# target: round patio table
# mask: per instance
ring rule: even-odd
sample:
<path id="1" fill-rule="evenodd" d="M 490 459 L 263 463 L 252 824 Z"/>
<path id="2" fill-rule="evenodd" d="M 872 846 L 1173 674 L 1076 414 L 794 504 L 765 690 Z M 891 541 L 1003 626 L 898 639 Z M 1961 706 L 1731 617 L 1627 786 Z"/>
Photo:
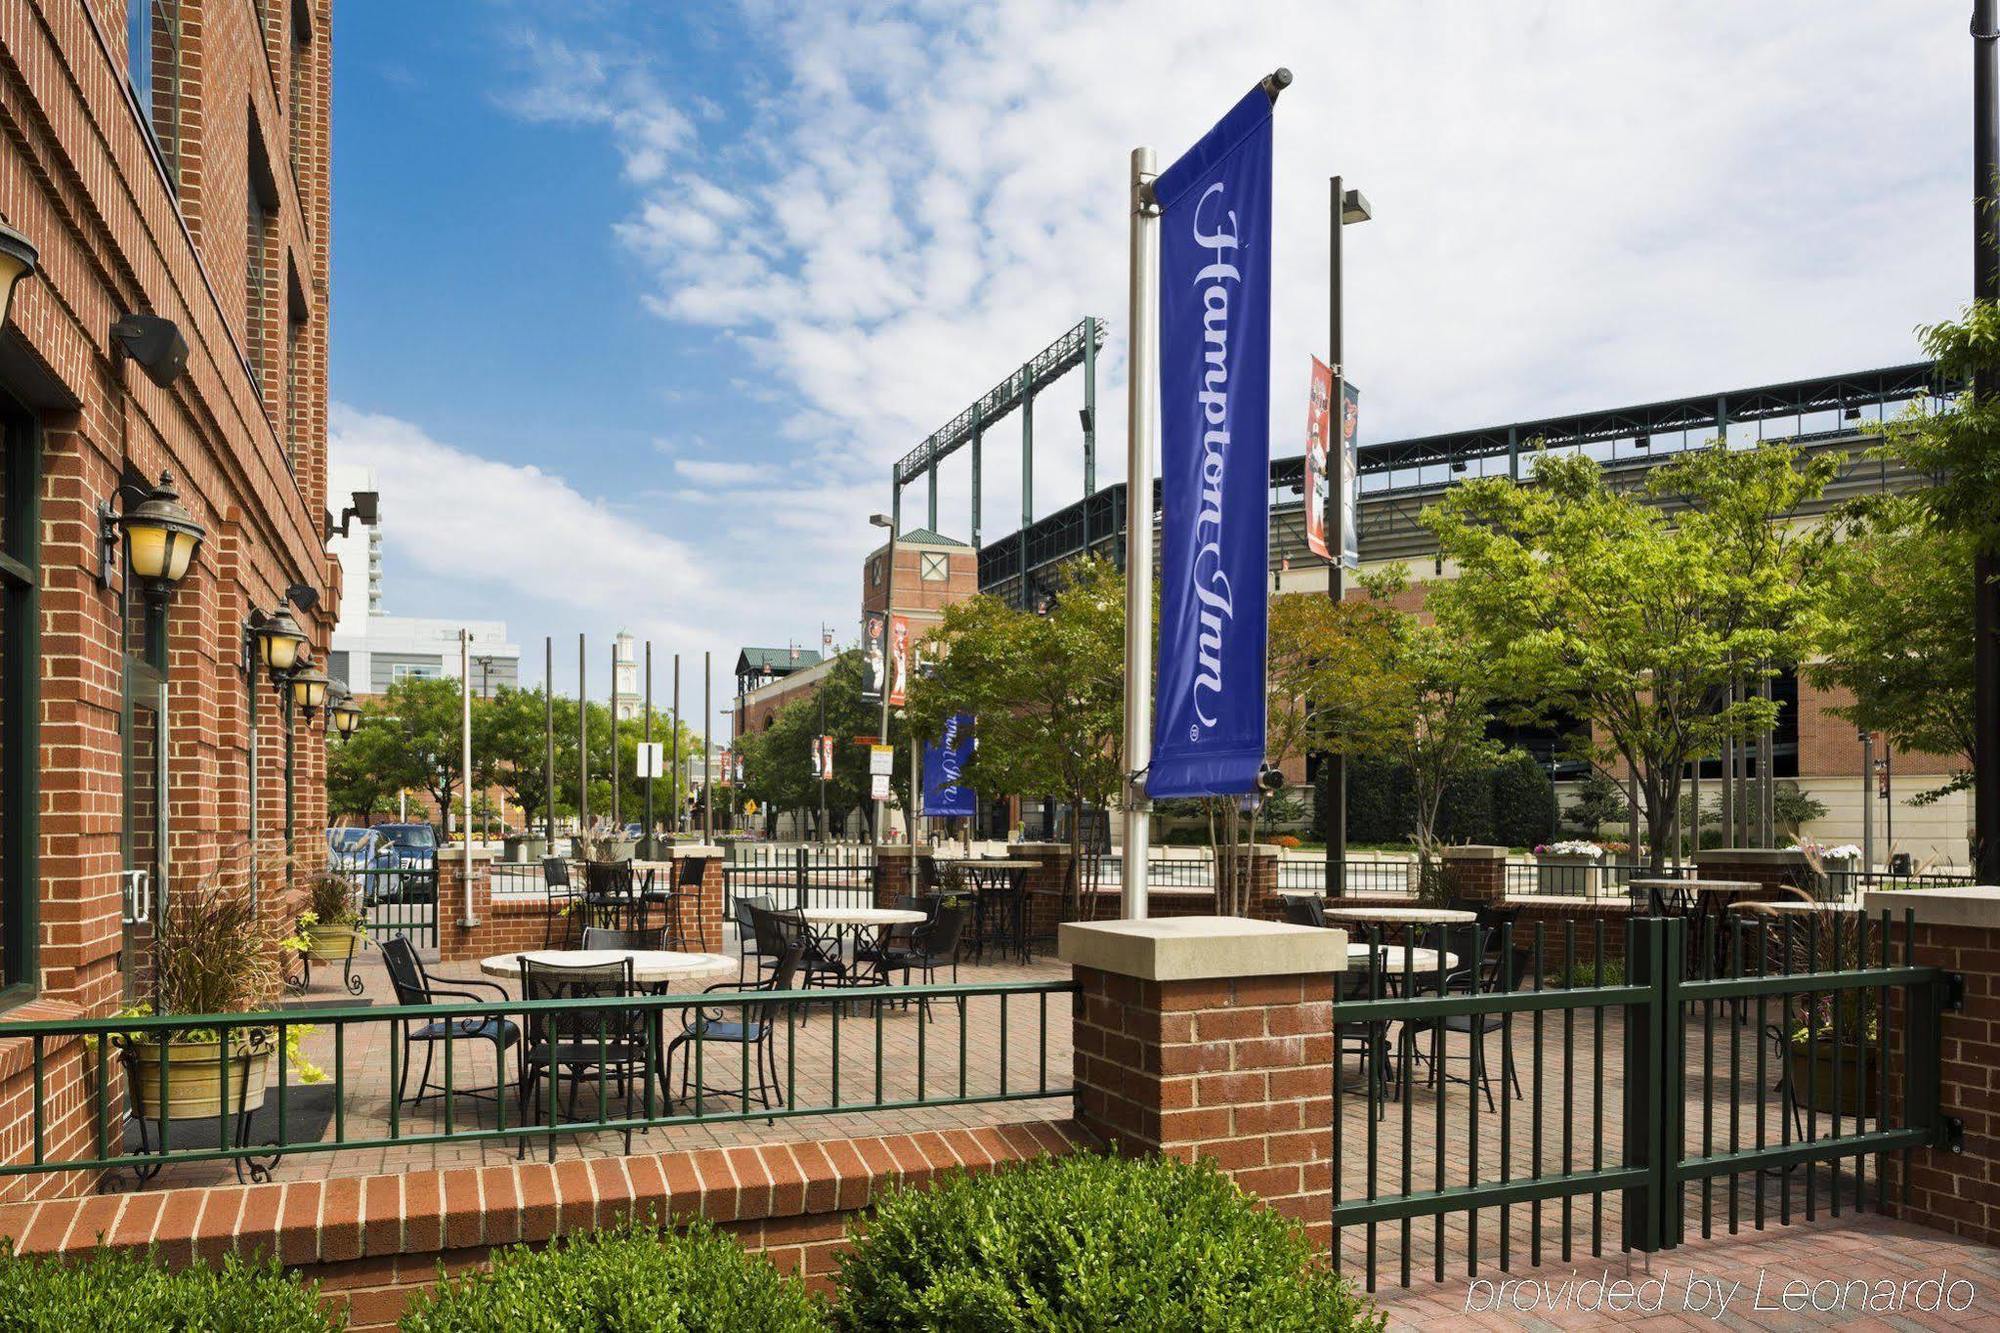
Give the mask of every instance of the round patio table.
<path id="1" fill-rule="evenodd" d="M 928 919 L 928 914 L 919 910 L 869 907 L 826 907 L 804 909 L 804 921 L 819 934 L 832 936 L 832 947 L 835 957 L 845 960 L 858 958 L 863 933 L 871 930 L 885 933 L 894 926 L 920 924 Z M 848 984 L 862 985 L 859 966 L 851 966 L 846 974 Z"/>
<path id="2" fill-rule="evenodd" d="M 977 857 L 952 861 L 951 865 L 958 871 L 960 882 L 975 894 L 974 957 L 982 962 L 987 933 L 997 924 L 989 917 L 989 911 L 1010 909 L 1005 926 L 1019 961 L 1024 965 L 1030 960 L 1026 934 L 1026 875 L 1040 863 L 1025 858 Z M 989 895 L 1012 898 L 998 909 L 988 908 Z"/>
<path id="3" fill-rule="evenodd" d="M 1413 950 L 1387 945 L 1372 949 L 1366 942 L 1350 942 L 1347 947 L 1347 956 L 1352 963 L 1365 965 L 1371 951 L 1380 955 L 1382 974 L 1400 974 L 1404 971 L 1407 954 L 1409 967 L 1416 974 L 1435 973 L 1439 967 L 1438 953 L 1433 949 L 1420 947 Z M 1447 971 L 1455 969 L 1459 961 L 1456 954 L 1447 951 L 1444 955 L 1444 966 Z"/>
<path id="4" fill-rule="evenodd" d="M 1477 913 L 1467 910 L 1417 906 L 1403 907 L 1342 907 L 1338 901 L 1329 901 L 1324 909 L 1328 918 L 1389 925 L 1466 924 L 1477 922 Z"/>
<path id="5" fill-rule="evenodd" d="M 1796 900 L 1762 902 L 1758 906 L 1782 913 L 1815 913 L 1819 912 L 1858 913 L 1863 910 L 1861 904 L 1849 901 L 1825 902 L 1809 902 Z"/>
<path id="6" fill-rule="evenodd" d="M 479 965 L 483 974 L 505 979 L 518 979 L 521 974 L 519 959 L 524 956 L 532 961 L 572 967 L 603 966 L 628 958 L 632 959 L 635 984 L 660 987 L 672 982 L 709 981 L 739 974 L 739 961 L 719 954 L 642 950 L 530 950 L 484 958 Z"/>

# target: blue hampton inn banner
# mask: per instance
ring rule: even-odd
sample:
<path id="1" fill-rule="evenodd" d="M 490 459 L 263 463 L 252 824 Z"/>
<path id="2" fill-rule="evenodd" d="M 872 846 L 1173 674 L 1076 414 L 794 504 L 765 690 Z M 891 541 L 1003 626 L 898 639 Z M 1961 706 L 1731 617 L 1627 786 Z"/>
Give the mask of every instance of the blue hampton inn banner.
<path id="1" fill-rule="evenodd" d="M 1265 666 L 1267 621 L 1272 142 L 1272 102 L 1256 87 L 1154 183 L 1160 207 L 1160 342 L 1162 511 L 1160 621 L 1153 752 L 1146 788 L 1153 797 L 1245 794 L 1253 790 L 1265 756 Z"/>
<path id="2" fill-rule="evenodd" d="M 971 817 L 976 815 L 976 791 L 958 784 L 965 765 L 970 759 L 974 742 L 973 718 L 970 714 L 958 713 L 947 719 L 940 741 L 925 744 L 923 751 L 923 815 L 927 817 Z"/>

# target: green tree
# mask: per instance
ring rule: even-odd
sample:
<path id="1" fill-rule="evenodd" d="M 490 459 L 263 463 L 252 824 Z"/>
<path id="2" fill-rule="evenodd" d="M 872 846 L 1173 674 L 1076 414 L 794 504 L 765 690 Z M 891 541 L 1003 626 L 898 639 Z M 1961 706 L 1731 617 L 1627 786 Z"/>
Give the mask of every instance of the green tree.
<path id="1" fill-rule="evenodd" d="M 1459 578 L 1433 586 L 1429 603 L 1446 638 L 1483 658 L 1526 711 L 1547 717 L 1564 710 L 1592 726 L 1582 744 L 1586 758 L 1606 769 L 1619 762 L 1637 778 L 1649 836 L 1651 869 L 1663 871 L 1687 762 L 1717 749 L 1726 737 L 1746 737 L 1773 723 L 1776 706 L 1761 698 L 1726 699 L 1730 682 L 1797 652 L 1798 597 L 1780 570 L 1764 566 L 1752 573 L 1728 568 L 1733 507 L 1710 521 L 1665 513 L 1607 485 L 1600 466 L 1586 456 L 1537 454 L 1534 485 L 1487 477 L 1457 486 L 1423 515 L 1445 556 L 1460 565 Z M 1734 500 L 1725 477 L 1720 498 Z"/>
<path id="2" fill-rule="evenodd" d="M 834 776 L 825 789 L 829 819 L 838 825 L 854 812 L 865 812 L 869 804 L 868 747 L 855 739 L 880 733 L 879 704 L 864 700 L 862 689 L 864 669 L 861 651 L 848 649 L 836 658 L 812 695 L 792 701 L 779 711 L 768 729 L 745 736 L 745 792 L 762 806 L 817 816 L 820 796 L 811 768 L 811 739 L 820 734 L 821 709 L 824 705 L 825 734 L 834 737 Z M 890 785 L 899 798 L 908 791 L 909 765 L 907 734 L 902 722 L 892 716 L 890 742 L 896 747 Z"/>
<path id="3" fill-rule="evenodd" d="M 378 729 L 402 757 L 391 766 L 391 773 L 410 779 L 397 785 L 420 787 L 432 797 L 439 811 L 450 811 L 461 782 L 462 703 L 460 682 L 455 679 L 408 677 L 392 682 L 379 710 L 365 721 L 363 730 Z M 474 700 L 475 710 L 485 701 Z M 478 735 L 476 713 L 473 734 Z"/>
<path id="4" fill-rule="evenodd" d="M 377 814 L 392 814 L 396 808 L 396 794 L 406 788 L 424 786 L 423 776 L 402 746 L 394 730 L 383 726 L 380 705 L 368 707 L 359 729 L 352 736 L 329 745 L 327 764 L 328 811 L 335 817 L 350 815 L 365 825 Z"/>
<path id="5" fill-rule="evenodd" d="M 1853 700 L 1830 710 L 1868 732 L 1883 732 L 1897 749 L 1971 758 L 1978 746 L 1973 699 L 1974 540 L 1970 534 L 1933 527 L 1920 501 L 1904 495 L 1852 510 L 1844 516 L 1839 540 L 1830 544 L 1824 618 L 1820 622 L 1819 659 L 1804 668 L 1805 677 L 1818 688 L 1844 690 Z M 1971 785 L 1972 769 L 1959 768 L 1945 785 L 1913 799 L 1922 803 Z"/>
<path id="6" fill-rule="evenodd" d="M 541 828 L 547 815 L 546 695 L 543 689 L 525 690 L 502 686 L 489 701 L 476 700 L 475 752 L 488 772 L 487 780 L 501 788 L 522 811 L 527 830 Z M 573 700 L 557 699 L 555 774 L 574 769 L 575 751 Z M 557 813 L 574 814 L 574 805 L 557 804 Z"/>
<path id="7" fill-rule="evenodd" d="M 1124 576 L 1104 560 L 1085 559 L 1070 565 L 1045 614 L 1017 610 L 995 597 L 979 596 L 951 606 L 925 641 L 933 672 L 912 684 L 907 709 L 910 726 L 919 739 L 936 739 L 950 714 L 965 711 L 974 714 L 978 744 L 966 768 L 965 780 L 985 793 L 1040 793 L 1064 797 L 1071 805 L 1069 894 L 1074 908 L 1080 892 L 1082 820 L 1073 816 L 1090 806 L 1105 807 L 1121 789 L 1123 769 Z"/>

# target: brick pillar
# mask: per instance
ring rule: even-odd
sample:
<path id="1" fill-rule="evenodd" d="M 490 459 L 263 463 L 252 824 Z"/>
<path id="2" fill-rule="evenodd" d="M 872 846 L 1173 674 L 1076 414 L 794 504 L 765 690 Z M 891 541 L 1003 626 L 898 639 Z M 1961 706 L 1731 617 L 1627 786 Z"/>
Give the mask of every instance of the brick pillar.
<path id="1" fill-rule="evenodd" d="M 1282 849 L 1274 845 L 1256 844 L 1248 849 L 1249 890 L 1247 895 L 1248 915 L 1256 919 L 1276 922 L 1284 920 L 1283 902 L 1278 893 Z"/>
<path id="2" fill-rule="evenodd" d="M 437 857 L 437 912 L 439 961 L 450 962 L 483 956 L 477 950 L 487 937 L 483 930 L 492 916 L 492 852 L 473 852 L 471 909 L 467 909 L 465 889 L 467 875 L 464 849 L 451 850 L 440 848 Z"/>
<path id="3" fill-rule="evenodd" d="M 899 898 L 911 893 L 910 856 L 913 851 L 906 845 L 877 847 L 874 865 L 874 901 L 877 907 L 894 908 Z M 931 882 L 929 862 L 932 851 L 926 846 L 918 846 L 914 853 L 921 859 L 917 871 L 918 892 L 926 891 Z"/>
<path id="4" fill-rule="evenodd" d="M 701 952 L 721 952 L 723 943 L 723 912 L 725 851 L 716 846 L 676 846 L 672 853 L 676 860 L 697 858 L 703 861 L 698 922 Z"/>
<path id="5" fill-rule="evenodd" d="M 1962 1152 L 1925 1147 L 1911 1152 L 1908 1163 L 1909 1202 L 1902 1203 L 1903 1154 L 1890 1152 L 1880 1158 L 1892 1214 L 1986 1244 L 2000 1244 L 2000 1068 L 1996 1068 L 1996 1051 L 2000 1051 L 2000 887 L 1985 886 L 1917 891 L 1876 891 L 1865 894 L 1865 913 L 1877 920 L 1885 909 L 1892 919 L 1891 956 L 1901 962 L 1904 912 L 1914 913 L 1913 962 L 1960 974 L 1964 980 L 1964 1008 L 1942 1012 L 1939 1022 L 1940 1075 L 1938 1103 L 1940 1114 L 1963 1123 Z M 1904 991 L 1891 990 L 1886 1077 L 1891 1127 L 1903 1124 L 1910 1077 L 1905 1050 Z"/>
<path id="6" fill-rule="evenodd" d="M 1442 854 L 1445 891 L 1450 897 L 1497 904 L 1504 900 L 1508 848 L 1497 846 L 1466 845 L 1445 847 Z"/>
<path id="7" fill-rule="evenodd" d="M 1158 1153 L 1184 1160 L 1211 1159 L 1244 1189 L 1305 1226 L 1317 1244 L 1330 1240 L 1334 976 L 1346 966 L 1346 932 L 1245 919 L 1208 916 L 1062 925 L 1059 955 L 1072 966 L 1078 990 L 1073 1026 L 1077 1119 L 1089 1130 L 1126 1153 Z"/>

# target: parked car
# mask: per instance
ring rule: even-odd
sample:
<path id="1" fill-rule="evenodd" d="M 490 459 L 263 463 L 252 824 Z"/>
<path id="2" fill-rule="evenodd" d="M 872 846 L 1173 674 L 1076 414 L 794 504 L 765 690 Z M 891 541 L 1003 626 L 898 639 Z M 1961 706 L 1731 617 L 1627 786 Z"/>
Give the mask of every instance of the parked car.
<path id="1" fill-rule="evenodd" d="M 363 886 L 364 903 L 370 907 L 378 903 L 429 902 L 434 901 L 437 842 L 435 830 L 426 823 L 395 823 L 374 826 L 375 850 L 368 864 Z M 434 872 L 429 874 L 405 875 L 402 871 Z"/>
<path id="2" fill-rule="evenodd" d="M 373 864 L 378 850 L 378 839 L 373 829 L 354 827 L 331 827 L 326 830 L 331 868 L 337 870 L 359 869 Z"/>

